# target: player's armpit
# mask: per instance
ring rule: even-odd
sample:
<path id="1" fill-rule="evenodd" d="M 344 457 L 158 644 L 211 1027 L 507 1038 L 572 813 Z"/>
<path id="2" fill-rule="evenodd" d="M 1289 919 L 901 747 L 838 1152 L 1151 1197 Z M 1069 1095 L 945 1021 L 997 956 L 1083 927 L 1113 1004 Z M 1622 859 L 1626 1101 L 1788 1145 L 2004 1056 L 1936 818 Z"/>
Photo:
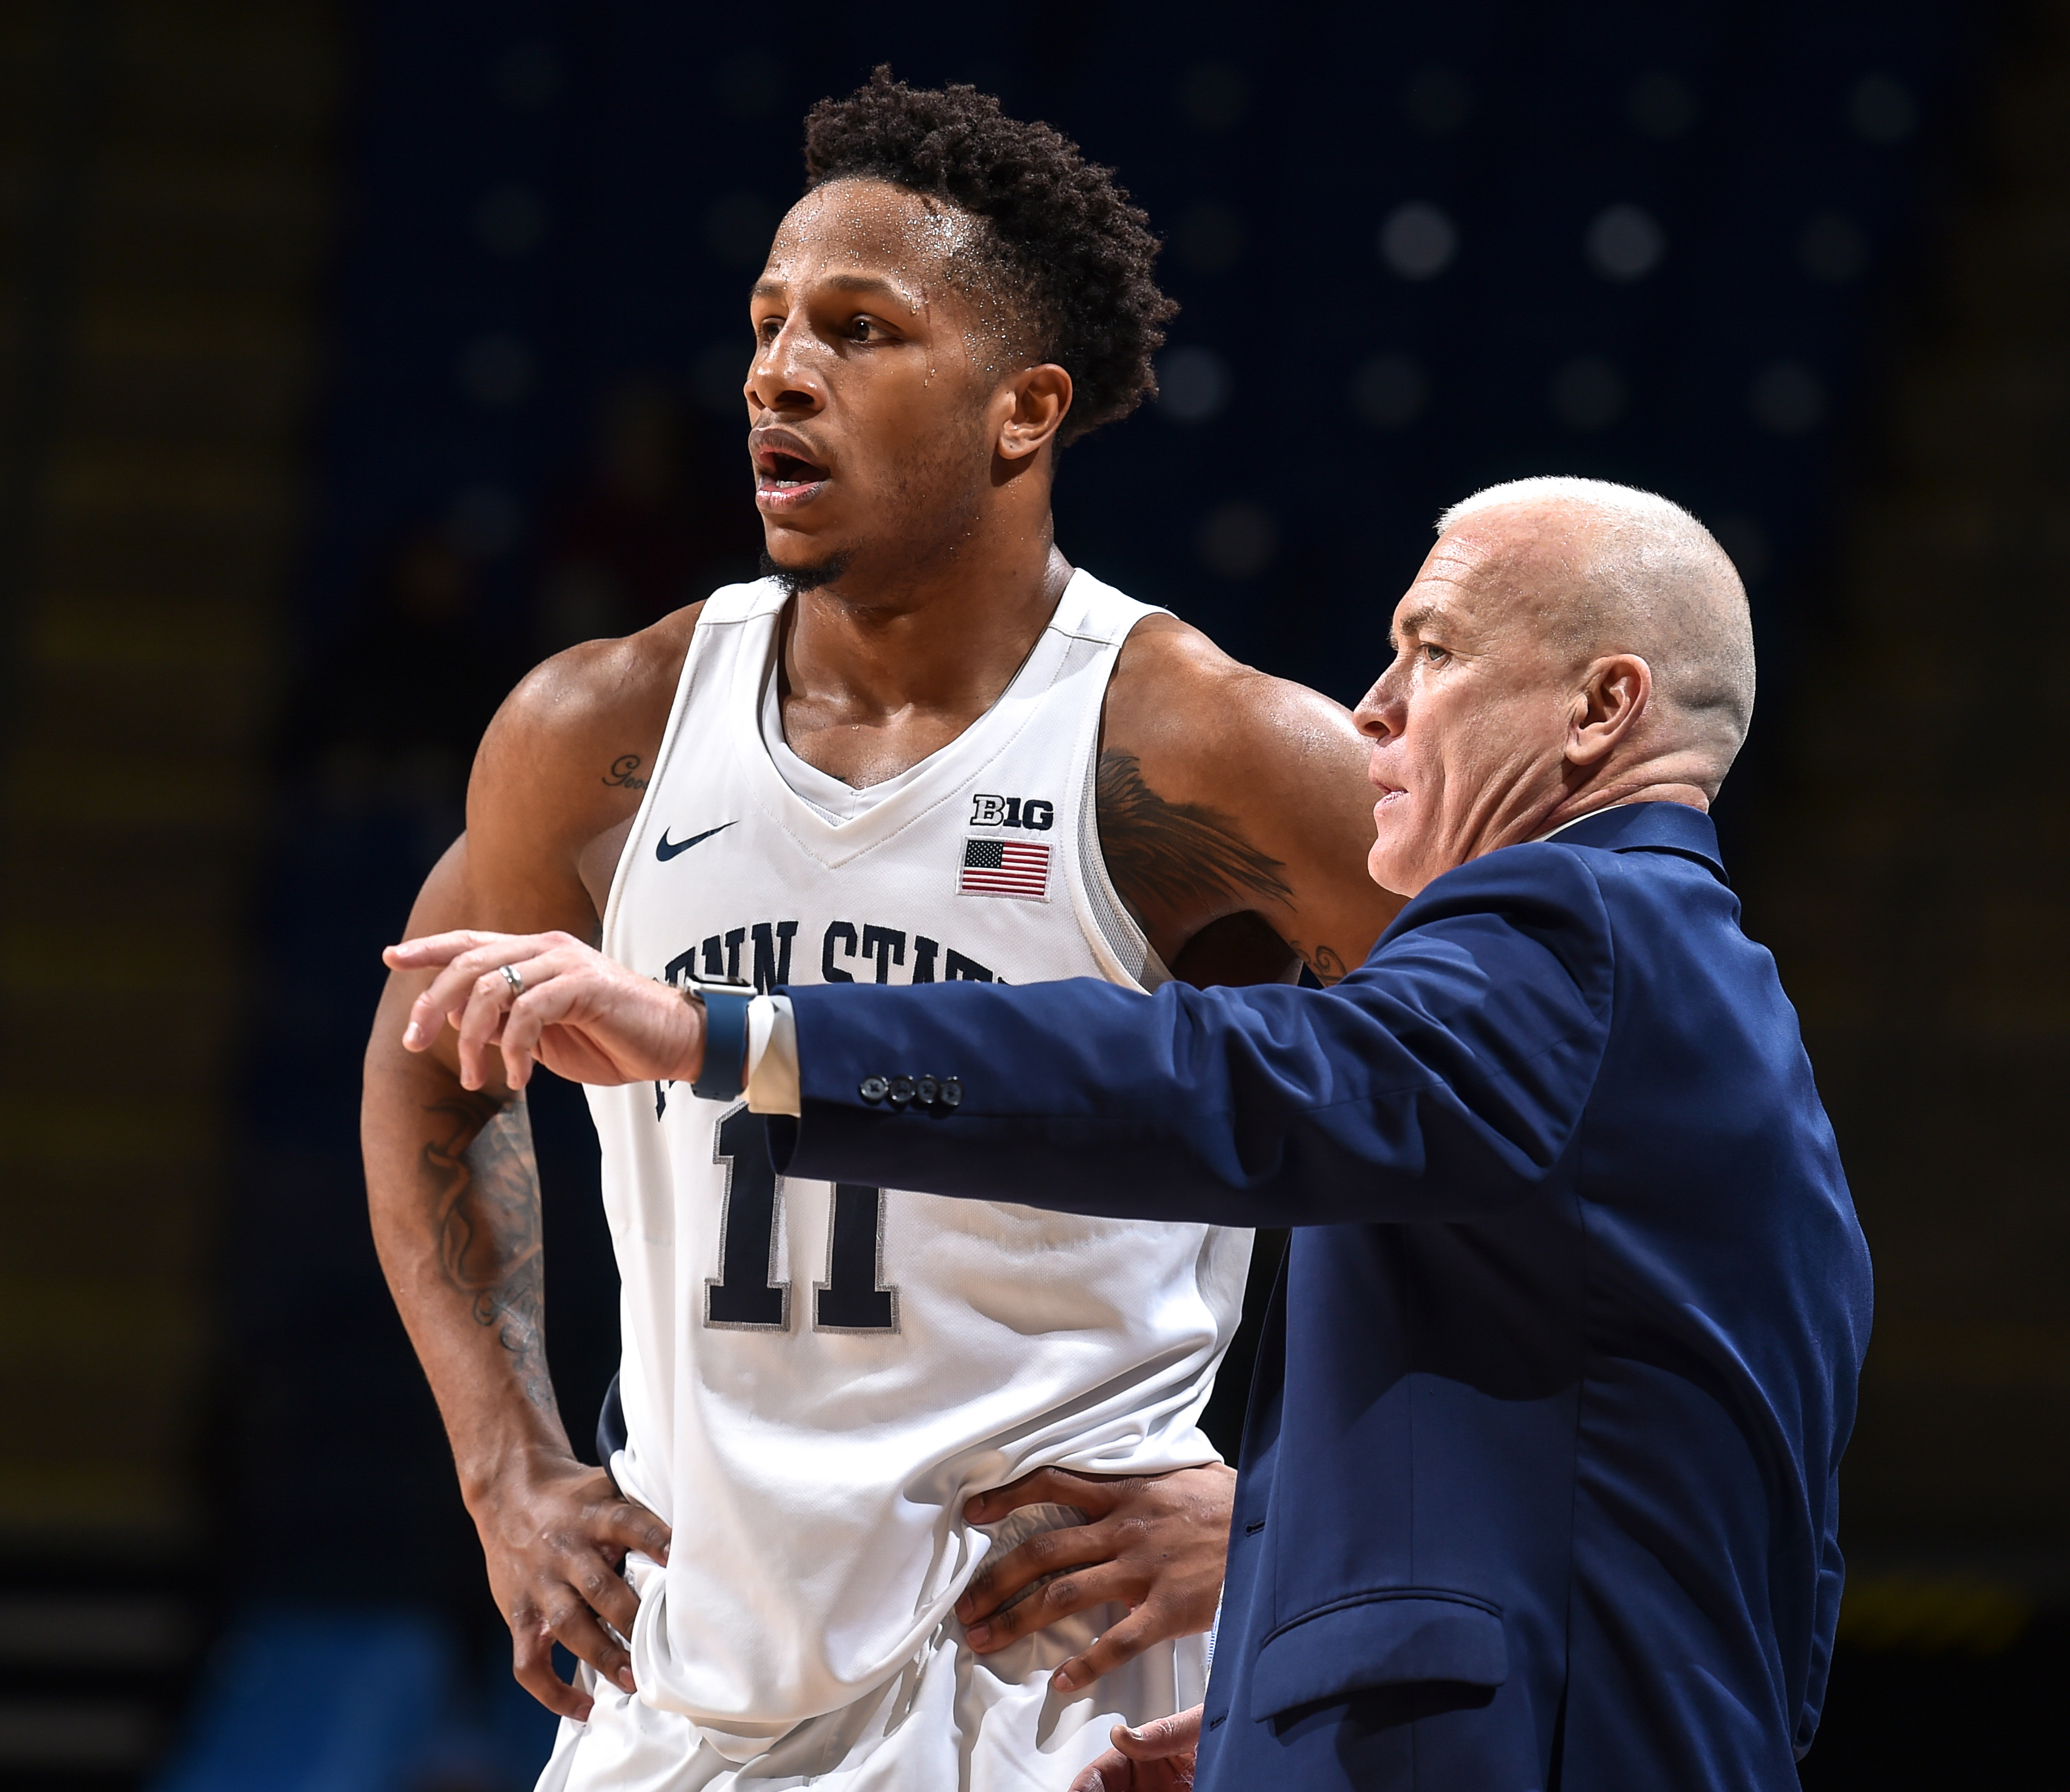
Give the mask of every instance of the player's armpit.
<path id="1" fill-rule="evenodd" d="M 1213 1464 L 1157 1475 L 1110 1477 L 1045 1468 L 967 1502 L 964 1516 L 972 1524 L 994 1524 L 1019 1507 L 1040 1503 L 1074 1506 L 1089 1513 L 1089 1523 L 1041 1532 L 1000 1557 L 984 1562 L 955 1608 L 974 1651 L 989 1654 L 1072 1613 L 1111 1602 L 1129 1606 L 1129 1616 L 1057 1670 L 1052 1683 L 1061 1690 L 1080 1688 L 1160 1641 L 1207 1631 L 1213 1622 L 1221 1590 L 1236 1476 L 1225 1465 Z"/>

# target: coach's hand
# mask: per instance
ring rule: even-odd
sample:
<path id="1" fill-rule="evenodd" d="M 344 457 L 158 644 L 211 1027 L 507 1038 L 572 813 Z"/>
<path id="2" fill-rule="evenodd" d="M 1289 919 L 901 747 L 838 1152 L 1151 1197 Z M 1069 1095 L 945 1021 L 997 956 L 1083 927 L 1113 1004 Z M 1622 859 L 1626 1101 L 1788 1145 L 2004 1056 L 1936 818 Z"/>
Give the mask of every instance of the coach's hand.
<path id="1" fill-rule="evenodd" d="M 1072 1613 L 1111 1602 L 1129 1606 L 1130 1615 L 1054 1671 L 1051 1684 L 1064 1692 L 1082 1688 L 1160 1640 L 1207 1631 L 1213 1623 L 1224 1576 L 1236 1474 L 1225 1465 L 1215 1464 L 1149 1476 L 1108 1477 L 1047 1467 L 968 1501 L 963 1515 L 972 1524 L 992 1524 L 1020 1506 L 1049 1503 L 1078 1507 L 1090 1514 L 1089 1523 L 1041 1532 L 1000 1557 L 984 1561 L 955 1608 L 975 1652 L 991 1653 Z M 1007 1602 L 1044 1576 L 1054 1576 L 1007 1610 Z"/>
<path id="2" fill-rule="evenodd" d="M 670 986 L 636 975 L 563 931 L 516 935 L 464 930 L 410 939 L 385 949 L 382 958 L 392 970 L 436 970 L 437 976 L 412 1005 L 402 1041 L 412 1052 L 428 1049 L 448 1021 L 457 1033 L 460 1081 L 470 1090 L 485 1085 L 488 1052 L 500 1050 L 508 1086 L 522 1090 L 529 1081 L 534 1060 L 571 1081 L 605 1086 L 648 1081 L 693 1081 L 703 1070 L 704 1021 L 702 1006 Z"/>
<path id="3" fill-rule="evenodd" d="M 1116 1724 L 1110 1733 L 1115 1747 L 1094 1761 L 1074 1781 L 1070 1792 L 1188 1792 L 1192 1786 L 1204 1707 L 1197 1705 L 1187 1711 L 1132 1729 Z"/>
<path id="4" fill-rule="evenodd" d="M 513 1676 L 542 1705 L 562 1716 L 586 1721 L 593 1701 L 553 1670 L 552 1648 L 556 1641 L 629 1694 L 636 1689 L 628 1649 L 639 1602 L 620 1569 L 628 1550 L 665 1564 L 671 1536 L 667 1524 L 648 1510 L 622 1497 L 604 1471 L 569 1459 L 529 1462 L 501 1477 L 469 1504 L 482 1540 L 493 1594 L 512 1631 Z"/>

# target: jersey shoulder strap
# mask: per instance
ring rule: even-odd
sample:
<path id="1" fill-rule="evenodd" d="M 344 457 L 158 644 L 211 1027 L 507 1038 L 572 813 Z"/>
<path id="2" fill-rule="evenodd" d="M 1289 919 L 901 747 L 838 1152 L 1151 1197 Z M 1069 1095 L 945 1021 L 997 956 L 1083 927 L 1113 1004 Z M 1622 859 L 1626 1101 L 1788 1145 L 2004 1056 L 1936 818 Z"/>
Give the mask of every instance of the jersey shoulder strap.
<path id="1" fill-rule="evenodd" d="M 1049 627 L 1077 638 L 1118 647 L 1143 616 L 1163 612 L 1163 607 L 1134 600 L 1081 568 L 1074 571 Z"/>
<path id="2" fill-rule="evenodd" d="M 706 599 L 698 621 L 698 629 L 752 621 L 782 610 L 787 595 L 778 581 L 767 578 L 718 587 Z"/>

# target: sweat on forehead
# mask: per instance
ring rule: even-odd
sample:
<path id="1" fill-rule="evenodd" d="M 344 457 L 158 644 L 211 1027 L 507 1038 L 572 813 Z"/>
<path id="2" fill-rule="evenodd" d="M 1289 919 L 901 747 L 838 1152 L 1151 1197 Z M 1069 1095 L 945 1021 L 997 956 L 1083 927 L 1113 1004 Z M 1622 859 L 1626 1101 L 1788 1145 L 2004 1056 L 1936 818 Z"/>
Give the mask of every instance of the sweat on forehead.
<path id="1" fill-rule="evenodd" d="M 795 204 L 779 229 L 771 254 L 771 269 L 779 272 L 796 257 L 826 257 L 849 263 L 853 272 L 882 273 L 919 305 L 931 289 L 952 291 L 970 308 L 968 332 L 1025 361 L 1043 358 L 1045 331 L 1025 297 L 1026 281 L 1014 279 L 1008 256 L 991 223 L 943 198 L 880 178 L 851 176 L 834 178 L 812 189 Z"/>

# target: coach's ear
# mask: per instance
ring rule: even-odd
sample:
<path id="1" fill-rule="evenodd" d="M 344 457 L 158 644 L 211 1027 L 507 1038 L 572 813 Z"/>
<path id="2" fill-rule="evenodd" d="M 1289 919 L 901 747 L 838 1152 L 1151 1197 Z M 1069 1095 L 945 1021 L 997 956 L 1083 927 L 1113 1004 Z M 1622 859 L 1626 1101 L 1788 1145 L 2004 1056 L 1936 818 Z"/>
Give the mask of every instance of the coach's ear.
<path id="1" fill-rule="evenodd" d="M 1002 383 L 997 399 L 1001 412 L 996 442 L 998 455 L 1008 463 L 1026 464 L 1053 440 L 1069 410 L 1074 396 L 1071 375 L 1060 365 L 1046 362 L 1022 370 Z"/>

